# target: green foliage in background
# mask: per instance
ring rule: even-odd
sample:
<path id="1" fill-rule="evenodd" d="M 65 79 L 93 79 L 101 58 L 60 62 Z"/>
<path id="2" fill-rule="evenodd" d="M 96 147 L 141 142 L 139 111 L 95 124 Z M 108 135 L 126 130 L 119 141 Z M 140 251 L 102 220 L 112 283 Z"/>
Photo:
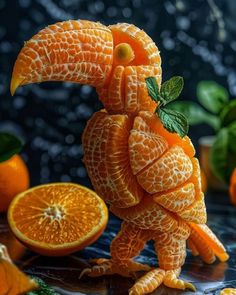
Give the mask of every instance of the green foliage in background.
<path id="1" fill-rule="evenodd" d="M 229 182 L 230 176 L 233 170 L 236 166 L 236 99 L 229 99 L 229 93 L 225 88 L 213 81 L 201 81 L 197 86 L 197 97 L 199 104 L 187 101 L 182 101 L 174 102 L 169 105 L 169 108 L 183 113 L 188 119 L 190 125 L 195 125 L 205 123 L 212 127 L 216 134 L 216 138 L 211 149 L 210 158 L 210 165 L 217 178 L 227 183 Z"/>

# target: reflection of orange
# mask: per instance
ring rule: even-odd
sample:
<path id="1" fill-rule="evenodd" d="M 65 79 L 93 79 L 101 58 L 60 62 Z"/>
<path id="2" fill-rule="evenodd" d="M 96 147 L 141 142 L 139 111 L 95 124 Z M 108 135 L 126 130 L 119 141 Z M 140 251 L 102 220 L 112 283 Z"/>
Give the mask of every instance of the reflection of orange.
<path id="1" fill-rule="evenodd" d="M 205 193 L 207 189 L 207 180 L 205 172 L 201 169 L 201 178 L 202 192 L 204 192 Z"/>
<path id="2" fill-rule="evenodd" d="M 8 210 L 7 209 L 11 201 L 15 196 L 17 194 L 25 190 L 29 187 L 29 177 L 28 170 L 25 164 L 19 155 L 15 155 L 8 160 L 0 163 L 0 212 L 4 212 Z"/>
<path id="3" fill-rule="evenodd" d="M 105 228 L 108 218 L 108 211 L 106 206 L 102 199 L 94 192 L 80 185 L 67 183 L 53 183 L 55 184 L 42 185 L 31 189 L 18 195 L 11 204 L 8 211 L 8 220 L 11 228 L 16 237 L 20 240 L 27 246 L 36 252 L 44 255 L 59 256 L 65 255 L 81 249 L 95 241 L 101 234 Z"/>
<path id="4" fill-rule="evenodd" d="M 229 189 L 230 199 L 231 197 L 231 201 L 235 206 L 236 204 L 236 168 L 235 168 L 231 176 Z"/>
<path id="5" fill-rule="evenodd" d="M 21 258 L 24 253 L 25 249 L 25 248 L 15 237 L 10 231 L 7 224 L 4 222 L 3 224 L 1 221 L 0 239 L 0 243 L 6 246 L 10 257 L 13 261 L 15 261 Z M 2 228 L 3 226 L 3 230 Z"/>
<path id="6" fill-rule="evenodd" d="M 9 255 L 13 261 L 20 259 L 24 253 L 25 249 L 25 248 L 14 236 L 11 232 L 7 232 L 3 233 L 0 233 L 0 243 L 4 244 L 7 247 Z"/>
<path id="7" fill-rule="evenodd" d="M 9 261 L 4 259 L 0 259 L 0 277 L 1 281 L 0 288 L 0 294 L 14 295 L 19 294 L 25 294 L 25 293 L 38 288 L 38 286 L 36 282 L 28 277 L 22 272 L 13 264 Z"/>

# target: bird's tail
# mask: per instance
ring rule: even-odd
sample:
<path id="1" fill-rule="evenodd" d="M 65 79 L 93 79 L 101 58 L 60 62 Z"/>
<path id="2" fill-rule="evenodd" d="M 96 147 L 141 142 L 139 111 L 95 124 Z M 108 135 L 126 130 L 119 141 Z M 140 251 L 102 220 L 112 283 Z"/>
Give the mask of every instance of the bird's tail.
<path id="1" fill-rule="evenodd" d="M 213 263 L 218 256 L 219 260 L 223 262 L 228 260 L 229 256 L 227 253 L 225 248 L 208 226 L 206 224 L 202 224 L 188 223 L 191 228 L 191 232 L 190 236 L 188 240 L 188 245 L 191 250 L 192 250 L 192 254 L 195 256 L 200 255 L 204 262 L 209 263 Z"/>

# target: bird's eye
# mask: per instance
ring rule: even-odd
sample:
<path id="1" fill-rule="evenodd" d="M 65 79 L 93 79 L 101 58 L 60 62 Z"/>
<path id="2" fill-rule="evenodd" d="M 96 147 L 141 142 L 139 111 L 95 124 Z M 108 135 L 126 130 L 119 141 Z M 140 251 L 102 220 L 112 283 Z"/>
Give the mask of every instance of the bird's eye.
<path id="1" fill-rule="evenodd" d="M 121 43 L 117 45 L 114 50 L 114 59 L 115 63 L 124 65 L 130 63 L 134 58 L 135 57 L 134 52 L 131 46 L 127 43 Z"/>

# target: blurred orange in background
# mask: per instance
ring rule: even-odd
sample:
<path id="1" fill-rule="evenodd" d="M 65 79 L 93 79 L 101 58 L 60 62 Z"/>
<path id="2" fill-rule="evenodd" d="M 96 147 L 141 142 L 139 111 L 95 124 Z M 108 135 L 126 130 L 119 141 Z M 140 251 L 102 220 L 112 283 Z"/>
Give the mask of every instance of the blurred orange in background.
<path id="1" fill-rule="evenodd" d="M 231 176 L 229 188 L 229 192 L 231 201 L 235 206 L 236 204 L 236 168 L 235 168 Z"/>
<path id="2" fill-rule="evenodd" d="M 205 172 L 201 169 L 201 178 L 202 192 L 206 193 L 207 189 L 207 180 Z"/>
<path id="3" fill-rule="evenodd" d="M 19 242 L 11 232 L 8 225 L 7 220 L 3 219 L 1 219 L 0 222 L 0 243 L 6 246 L 10 257 L 13 261 L 16 261 L 20 259 L 23 255 L 25 251 L 25 247 Z"/>

